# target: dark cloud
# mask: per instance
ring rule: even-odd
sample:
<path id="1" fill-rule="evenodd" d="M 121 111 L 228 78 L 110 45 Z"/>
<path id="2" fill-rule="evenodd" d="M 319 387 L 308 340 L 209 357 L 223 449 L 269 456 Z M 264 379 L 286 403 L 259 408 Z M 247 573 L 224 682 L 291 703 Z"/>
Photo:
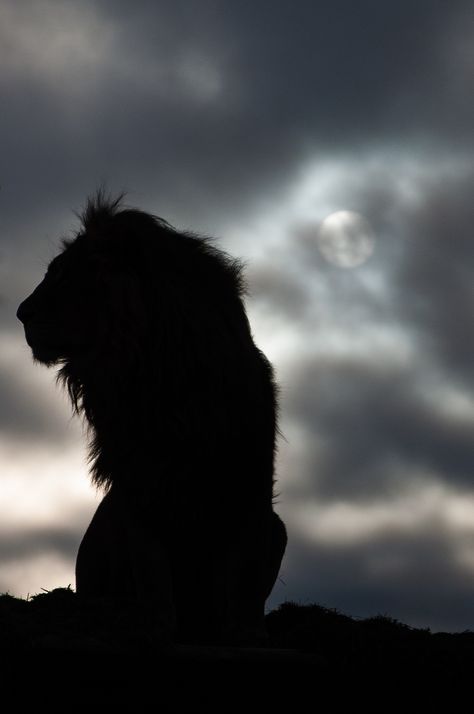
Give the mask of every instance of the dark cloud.
<path id="1" fill-rule="evenodd" d="M 331 608 L 335 607 L 353 616 L 364 617 L 380 614 L 388 615 L 414 626 L 450 631 L 465 630 L 474 620 L 474 579 L 457 560 L 451 537 L 441 530 L 438 523 L 427 529 L 417 535 L 389 532 L 367 542 L 337 546 L 301 540 L 294 534 L 282 571 L 284 582 L 279 585 L 279 600 L 292 599 L 305 604 L 316 602 Z"/>
<path id="2" fill-rule="evenodd" d="M 18 352 L 18 360 L 4 364 L 0 364 L 0 434 L 2 439 L 10 439 L 17 443 L 23 443 L 26 448 L 31 446 L 35 443 L 65 443 L 72 440 L 76 440 L 80 437 L 78 424 L 77 420 L 72 420 L 72 414 L 70 408 L 65 405 L 58 394 L 54 394 L 56 388 L 54 382 L 54 375 L 51 371 L 50 400 L 46 389 L 39 388 L 33 377 L 33 370 L 41 367 L 34 366 L 31 358 L 31 367 L 32 373 L 25 378 L 25 368 L 28 369 L 27 359 L 22 360 L 23 353 Z"/>
<path id="3" fill-rule="evenodd" d="M 438 406 L 435 398 L 426 399 L 410 372 L 387 364 L 361 359 L 315 359 L 300 367 L 287 396 L 285 407 L 288 418 L 296 420 L 306 433 L 306 451 L 302 464 L 314 494 L 320 499 L 350 499 L 354 501 L 376 499 L 383 495 L 394 495 L 413 482 L 429 476 L 455 486 L 472 487 L 474 483 L 474 452 L 472 445 L 474 418 L 443 411 L 444 399 L 440 396 Z"/>
<path id="4" fill-rule="evenodd" d="M 40 46 L 19 57 L 13 42 L 9 48 L 16 61 L 5 65 L 1 74 L 3 105 L 1 124 L 8 174 L 5 178 L 6 209 L 18 211 L 20 197 L 39 213 L 60 205 L 74 205 L 104 177 L 116 187 L 137 190 L 171 219 L 207 223 L 210 204 L 214 221 L 237 213 L 261 195 L 281 188 L 299 165 L 314 153 L 327 156 L 328 152 L 370 143 L 419 141 L 421 137 L 451 143 L 471 143 L 470 103 L 465 95 L 452 98 L 450 76 L 444 62 L 446 38 L 456 23 L 466 29 L 471 8 L 468 2 L 445 3 L 422 0 L 381 5 L 374 0 L 316 3 L 260 2 L 252 6 L 232 1 L 223 6 L 206 0 L 190 13 L 188 3 L 137 3 L 132 10 L 123 3 L 84 3 L 79 13 L 67 2 L 55 21 L 91 44 L 82 52 L 65 52 L 48 30 L 49 16 L 38 17 L 35 30 Z M 9 38 L 29 24 L 27 13 L 12 12 Z M 458 75 L 469 70 L 467 58 L 450 71 Z"/>
<path id="5" fill-rule="evenodd" d="M 474 204 L 472 198 L 474 179 L 474 173 L 464 171 L 455 176 L 434 178 L 424 200 L 409 218 L 402 262 L 397 275 L 396 285 L 398 292 L 397 308 L 405 328 L 414 330 L 420 352 L 438 363 L 452 381 L 462 380 L 472 388 L 474 384 L 474 342 L 470 337 L 474 320 L 474 284 L 472 270 L 474 263 Z"/>
<path id="6" fill-rule="evenodd" d="M 247 271 L 248 282 L 250 286 L 250 299 L 266 309 L 271 315 L 283 320 L 288 319 L 302 319 L 310 305 L 307 289 L 303 281 L 297 280 L 284 270 L 266 265 L 254 266 Z"/>
<path id="7" fill-rule="evenodd" d="M 54 554 L 71 561 L 75 558 L 81 535 L 79 529 L 57 528 L 34 528 L 19 532 L 3 533 L 0 542 L 0 560 L 6 563 L 30 559 L 40 555 L 49 554 Z M 4 591 L 0 577 L 0 592 Z"/>

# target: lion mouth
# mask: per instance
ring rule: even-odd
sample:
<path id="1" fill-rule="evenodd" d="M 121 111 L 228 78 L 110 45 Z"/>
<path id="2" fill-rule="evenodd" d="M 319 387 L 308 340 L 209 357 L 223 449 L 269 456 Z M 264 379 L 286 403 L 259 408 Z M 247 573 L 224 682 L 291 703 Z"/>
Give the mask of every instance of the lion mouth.
<path id="1" fill-rule="evenodd" d="M 57 342 L 52 340 L 47 326 L 37 325 L 32 325 L 27 323 L 24 328 L 26 341 L 33 353 L 33 357 L 40 362 L 51 362 L 56 361 L 65 354 L 64 346 L 59 345 Z"/>
<path id="2" fill-rule="evenodd" d="M 70 359 L 75 356 L 80 357 L 84 355 L 85 349 L 84 343 L 76 336 L 65 335 L 58 334 L 58 330 L 56 326 L 52 326 L 45 323 L 25 323 L 24 329 L 26 341 L 32 351 L 33 357 L 37 361 L 50 365 L 54 364 L 63 359 Z"/>

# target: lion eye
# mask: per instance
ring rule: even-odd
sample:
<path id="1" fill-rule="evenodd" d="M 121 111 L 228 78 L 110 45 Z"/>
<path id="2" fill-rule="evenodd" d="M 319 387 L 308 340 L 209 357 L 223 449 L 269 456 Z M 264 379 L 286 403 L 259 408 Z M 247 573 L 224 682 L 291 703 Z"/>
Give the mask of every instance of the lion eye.
<path id="1" fill-rule="evenodd" d="M 56 264 L 57 265 L 51 264 L 46 273 L 48 277 L 56 282 L 60 282 L 64 278 L 65 272 L 64 267 L 60 265 Z"/>

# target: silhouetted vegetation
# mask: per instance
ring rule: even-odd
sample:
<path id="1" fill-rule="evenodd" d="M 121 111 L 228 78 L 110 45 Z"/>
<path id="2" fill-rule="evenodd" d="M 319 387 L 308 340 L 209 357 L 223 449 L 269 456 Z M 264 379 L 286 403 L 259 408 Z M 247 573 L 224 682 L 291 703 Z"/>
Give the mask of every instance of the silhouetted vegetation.
<path id="1" fill-rule="evenodd" d="M 170 660 L 215 661 L 284 662 L 286 666 L 293 663 L 303 666 L 307 664 L 329 672 L 348 673 L 402 671 L 408 674 L 427 672 L 447 674 L 469 672 L 474 664 L 474 632 L 451 633 L 433 633 L 428 629 L 412 628 L 389 617 L 380 615 L 364 619 L 357 619 L 318 605 L 302 605 L 287 601 L 265 616 L 269 639 L 264 648 L 212 647 L 196 644 L 191 645 L 184 640 L 174 646 L 152 642 L 148 636 L 146 626 L 135 606 L 99 599 L 89 601 L 78 598 L 72 589 L 64 588 L 34 596 L 25 601 L 6 594 L 0 597 L 1 654 L 49 652 L 103 654 L 127 656 L 159 655 Z"/>

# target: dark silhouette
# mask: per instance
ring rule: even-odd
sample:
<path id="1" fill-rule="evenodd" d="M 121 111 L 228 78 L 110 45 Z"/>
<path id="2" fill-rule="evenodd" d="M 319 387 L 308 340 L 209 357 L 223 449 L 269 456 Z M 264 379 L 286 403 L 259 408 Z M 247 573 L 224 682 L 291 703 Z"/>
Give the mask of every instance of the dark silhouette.
<path id="1" fill-rule="evenodd" d="M 17 310 L 35 360 L 49 366 L 59 364 L 58 381 L 66 385 L 75 413 L 84 415 L 90 434 L 90 462 L 93 482 L 106 493 L 80 545 L 76 568 L 76 585 L 78 596 L 124 599 L 144 608 L 154 637 L 217 642 L 252 643 L 264 640 L 264 604 L 276 580 L 287 542 L 285 526 L 273 510 L 274 461 L 277 426 L 276 387 L 270 363 L 254 343 L 242 299 L 245 292 L 241 263 L 214 247 L 210 239 L 178 231 L 156 216 L 122 206 L 122 196 L 112 201 L 101 191 L 87 203 L 76 238 L 63 240 L 63 251 L 50 262 L 45 278 Z"/>

